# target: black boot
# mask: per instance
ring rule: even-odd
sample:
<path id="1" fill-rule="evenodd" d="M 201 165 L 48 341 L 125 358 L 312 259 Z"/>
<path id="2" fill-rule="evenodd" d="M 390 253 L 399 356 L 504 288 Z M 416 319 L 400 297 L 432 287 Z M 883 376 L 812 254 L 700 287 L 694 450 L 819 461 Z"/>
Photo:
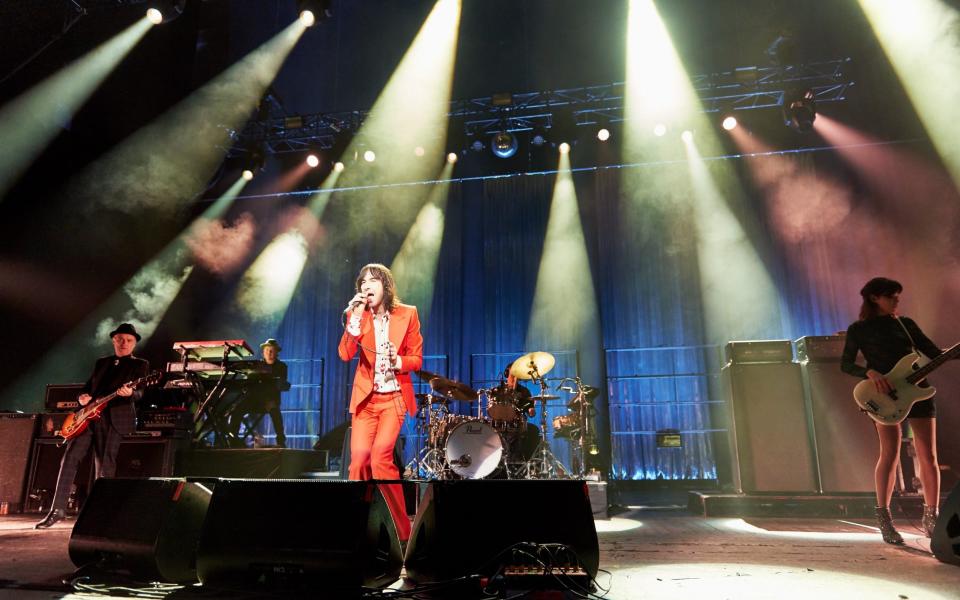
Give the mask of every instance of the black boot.
<path id="1" fill-rule="evenodd" d="M 883 540 L 885 542 L 889 544 L 903 545 L 904 541 L 902 537 L 894 527 L 891 514 L 888 507 L 881 507 L 877 506 L 875 510 Z"/>
<path id="2" fill-rule="evenodd" d="M 65 513 L 63 509 L 51 509 L 49 513 L 39 522 L 35 524 L 34 529 L 43 529 L 51 527 L 55 524 L 65 519 Z"/>
<path id="3" fill-rule="evenodd" d="M 932 538 L 933 532 L 938 519 L 938 511 L 936 506 L 923 505 L 923 513 L 921 521 L 922 528 L 928 538 Z"/>

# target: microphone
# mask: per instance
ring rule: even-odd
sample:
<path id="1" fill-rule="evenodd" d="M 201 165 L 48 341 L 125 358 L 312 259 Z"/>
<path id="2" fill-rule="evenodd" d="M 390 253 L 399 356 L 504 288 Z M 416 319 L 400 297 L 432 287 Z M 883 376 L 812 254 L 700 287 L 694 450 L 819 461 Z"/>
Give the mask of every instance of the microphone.
<path id="1" fill-rule="evenodd" d="M 368 294 L 362 298 L 364 299 L 351 301 L 348 305 L 344 310 L 343 315 L 348 313 L 358 306 L 362 305 L 366 305 L 367 299 L 371 297 L 373 294 Z"/>

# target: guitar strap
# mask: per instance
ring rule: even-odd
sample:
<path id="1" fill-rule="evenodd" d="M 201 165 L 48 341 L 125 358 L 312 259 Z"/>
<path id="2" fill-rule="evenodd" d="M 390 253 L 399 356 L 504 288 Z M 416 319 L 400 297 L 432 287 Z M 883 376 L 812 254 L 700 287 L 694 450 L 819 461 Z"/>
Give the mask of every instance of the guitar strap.
<path id="1" fill-rule="evenodd" d="M 924 360 L 929 361 L 930 359 L 917 348 L 915 343 L 908 329 L 902 321 L 898 315 L 895 318 L 902 328 L 906 334 L 911 344 L 913 352 L 919 356 L 923 357 Z M 924 364 L 922 361 L 920 364 Z"/>

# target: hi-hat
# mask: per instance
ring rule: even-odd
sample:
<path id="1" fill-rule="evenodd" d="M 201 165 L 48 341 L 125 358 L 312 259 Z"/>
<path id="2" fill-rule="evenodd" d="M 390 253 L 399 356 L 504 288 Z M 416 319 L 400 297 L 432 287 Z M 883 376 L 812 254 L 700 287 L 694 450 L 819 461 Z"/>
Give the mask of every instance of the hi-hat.
<path id="1" fill-rule="evenodd" d="M 542 377 L 554 367 L 556 361 L 553 355 L 547 352 L 539 351 L 535 351 L 522 356 L 513 362 L 510 368 L 510 374 L 519 379 L 527 380 L 532 379 L 536 376 Z"/>
<path id="2" fill-rule="evenodd" d="M 477 400 L 477 393 L 469 386 L 463 383 L 453 380 L 438 376 L 434 376 L 429 382 L 432 389 L 437 393 L 456 400 L 472 402 Z"/>

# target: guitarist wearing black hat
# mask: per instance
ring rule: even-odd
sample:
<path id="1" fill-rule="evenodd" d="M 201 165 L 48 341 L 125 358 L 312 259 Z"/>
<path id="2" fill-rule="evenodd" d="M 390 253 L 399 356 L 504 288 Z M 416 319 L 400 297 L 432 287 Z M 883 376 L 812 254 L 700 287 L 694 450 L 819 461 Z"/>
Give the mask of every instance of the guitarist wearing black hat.
<path id="1" fill-rule="evenodd" d="M 52 506 L 45 518 L 36 524 L 35 528 L 47 528 L 64 519 L 68 496 L 80 463 L 92 448 L 94 455 L 97 477 L 114 477 L 116 470 L 116 459 L 123 434 L 133 433 L 136 427 L 135 403 L 143 393 L 134 390 L 126 384 L 149 374 L 149 362 L 133 356 L 133 350 L 141 338 L 132 324 L 123 323 L 110 333 L 114 354 L 97 359 L 92 373 L 78 398 L 81 405 L 85 406 L 93 400 L 116 392 L 117 397 L 110 401 L 100 418 L 92 420 L 86 430 L 69 440 L 62 459 Z"/>

